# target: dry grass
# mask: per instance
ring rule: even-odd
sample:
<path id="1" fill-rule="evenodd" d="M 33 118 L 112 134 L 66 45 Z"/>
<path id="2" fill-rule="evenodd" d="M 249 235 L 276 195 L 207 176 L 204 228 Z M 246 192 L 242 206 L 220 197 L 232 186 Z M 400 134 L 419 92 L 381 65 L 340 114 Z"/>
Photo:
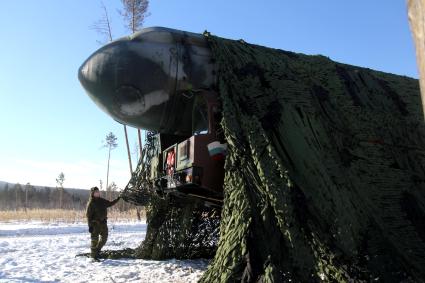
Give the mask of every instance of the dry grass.
<path id="1" fill-rule="evenodd" d="M 29 221 L 58 222 L 65 222 L 69 223 L 86 222 L 85 211 L 79 210 L 50 209 L 30 209 L 26 211 L 24 210 L 13 211 L 0 211 L 0 222 L 25 221 Z M 134 208 L 127 211 L 121 212 L 118 210 L 109 209 L 108 214 L 108 221 L 137 221 L 137 212 L 135 208 Z M 141 217 L 143 221 L 145 218 L 145 212 L 142 208 L 141 213 Z"/>

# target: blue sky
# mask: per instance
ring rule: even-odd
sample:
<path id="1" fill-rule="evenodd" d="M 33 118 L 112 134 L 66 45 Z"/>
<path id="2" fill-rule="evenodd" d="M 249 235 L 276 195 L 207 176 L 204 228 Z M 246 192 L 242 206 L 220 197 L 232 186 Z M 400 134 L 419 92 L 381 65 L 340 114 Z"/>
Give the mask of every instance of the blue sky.
<path id="1" fill-rule="evenodd" d="M 100 46 L 96 41 L 101 37 L 88 27 L 101 17 L 100 1 L 90 0 L 46 0 L 18 1 L 6 0 L 1 2 L 0 15 L 0 180 L 41 185 L 55 185 L 55 179 L 62 170 L 65 174 L 65 186 L 87 188 L 106 180 L 106 165 L 107 151 L 101 148 L 101 142 L 109 131 L 113 131 L 118 137 L 119 146 L 112 154 L 110 180 L 115 181 L 120 187 L 124 187 L 130 176 L 125 145 L 123 128 L 95 106 L 84 92 L 77 79 L 77 70 L 84 60 Z M 405 0 L 362 0 L 352 1 L 330 0 L 323 1 L 311 0 L 276 0 L 266 1 L 234 0 L 198 1 L 179 0 L 159 1 L 151 0 L 149 10 L 151 14 L 146 20 L 145 26 L 162 26 L 196 32 L 207 30 L 216 35 L 281 49 L 310 54 L 321 54 L 337 61 L 417 78 L 414 48 L 408 24 Z M 120 6 L 120 0 L 104 0 L 112 17 L 113 33 L 115 38 L 128 34 L 124 28 L 121 19 L 116 11 Z M 136 142 L 136 130 L 130 129 L 130 144 L 133 149 Z"/>

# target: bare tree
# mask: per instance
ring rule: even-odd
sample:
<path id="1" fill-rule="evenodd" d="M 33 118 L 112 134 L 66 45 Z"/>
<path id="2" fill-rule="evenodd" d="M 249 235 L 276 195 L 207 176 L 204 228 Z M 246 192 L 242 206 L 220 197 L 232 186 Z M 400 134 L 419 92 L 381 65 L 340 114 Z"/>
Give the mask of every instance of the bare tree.
<path id="1" fill-rule="evenodd" d="M 141 135 L 141 131 L 142 130 L 138 129 L 138 135 L 139 149 L 140 157 L 144 156 L 143 155 L 143 148 Z M 137 163 L 139 160 L 139 158 L 137 158 Z"/>
<path id="2" fill-rule="evenodd" d="M 128 19 L 128 25 L 131 26 L 131 31 L 134 32 L 142 26 L 144 18 L 145 18 L 148 5 L 148 1 L 131 1 L 122 1 L 125 10 L 118 12 L 125 18 L 123 19 Z M 99 34 L 103 36 L 103 41 L 96 41 L 99 43 L 103 44 L 108 41 L 110 42 L 113 40 L 112 33 L 111 19 L 110 18 L 106 7 L 102 1 L 101 6 L 103 13 L 101 19 L 94 23 L 90 28 L 94 30 Z M 130 170 L 130 177 L 132 173 L 131 157 L 130 153 L 126 126 L 127 125 L 123 124 L 124 129 L 128 155 Z M 108 181 L 107 179 L 106 189 L 108 190 Z M 141 152 L 141 142 L 139 142 L 140 150 Z M 140 129 L 138 133 L 140 135 Z"/>
<path id="3" fill-rule="evenodd" d="M 109 41 L 109 42 L 113 40 L 112 34 L 111 21 L 110 17 L 109 16 L 108 11 L 106 7 L 102 1 L 101 3 L 102 15 L 101 19 L 100 19 L 93 24 L 90 28 L 91 29 L 95 30 L 98 34 L 102 35 L 103 39 L 102 40 L 98 40 L 96 41 L 100 44 L 104 44 Z"/>
<path id="4" fill-rule="evenodd" d="M 114 198 L 116 193 L 118 189 L 118 187 L 115 182 L 112 181 L 108 188 L 107 189 L 108 194 L 109 192 L 108 196 L 109 200 L 113 199 Z"/>
<path id="5" fill-rule="evenodd" d="M 123 4 L 123 9 L 119 11 L 120 15 L 123 17 L 126 28 L 133 33 L 134 33 L 142 28 L 145 18 L 150 15 L 148 12 L 149 0 L 121 0 L 122 6 Z M 112 32 L 111 21 L 109 17 L 107 9 L 103 2 L 101 2 L 101 7 L 103 11 L 103 15 L 101 19 L 94 24 L 91 28 L 95 30 L 107 40 L 104 41 L 113 41 Z M 124 128 L 128 156 L 130 168 L 130 172 L 132 175 L 132 170 L 131 157 L 128 140 L 126 124 Z M 140 153 L 140 157 L 143 158 L 142 153 L 141 131 L 138 128 L 139 149 Z M 107 176 L 106 187 L 108 191 L 109 166 L 110 154 L 111 148 L 109 148 L 108 163 Z M 137 206 L 137 213 L 140 221 L 140 210 Z"/>
<path id="6" fill-rule="evenodd" d="M 126 28 L 133 33 L 134 33 L 141 29 L 143 25 L 145 18 L 150 15 L 148 12 L 149 0 L 121 0 L 124 9 L 120 11 L 121 16 L 123 17 Z M 140 157 L 142 157 L 142 149 L 141 132 L 138 128 L 138 135 L 139 145 Z M 130 168 L 131 166 L 131 160 L 130 162 Z M 130 152 L 129 155 L 130 160 Z M 128 148 L 128 141 L 127 146 Z"/>
<path id="7" fill-rule="evenodd" d="M 132 168 L 132 164 L 130 151 L 128 139 L 127 129 L 125 124 L 122 126 L 124 126 L 124 130 L 125 136 L 126 145 L 128 156 L 129 166 L 130 172 L 130 176 L 131 176 L 133 172 Z"/>
<path id="8" fill-rule="evenodd" d="M 19 200 L 20 196 L 21 186 L 18 182 L 14 187 L 15 193 L 15 210 L 16 212 L 19 208 L 19 204 L 20 202 Z"/>
<path id="9" fill-rule="evenodd" d="M 126 28 L 133 33 L 139 30 L 143 25 L 145 18 L 149 15 L 148 11 L 149 1 L 147 0 L 121 0 L 123 6 L 123 10 L 119 11 L 124 20 Z"/>
<path id="10" fill-rule="evenodd" d="M 58 187 L 59 193 L 59 208 L 62 209 L 63 203 L 63 184 L 65 180 L 65 176 L 63 172 L 61 172 L 56 179 L 57 189 Z"/>
<path id="11" fill-rule="evenodd" d="M 106 137 L 104 141 L 103 142 L 103 146 L 104 148 L 108 148 L 108 153 L 107 170 L 106 189 L 108 190 L 109 175 L 110 159 L 111 151 L 117 147 L 118 146 L 117 139 L 117 138 L 111 131 Z"/>
<path id="12" fill-rule="evenodd" d="M 24 208 L 25 212 L 27 211 L 28 207 L 28 191 L 31 186 L 32 185 L 28 182 L 25 186 L 25 204 Z"/>
<path id="13" fill-rule="evenodd" d="M 132 148 L 131 155 L 132 155 L 136 157 L 135 159 L 138 161 L 139 159 L 139 143 L 136 141 L 135 141 L 133 146 Z"/>

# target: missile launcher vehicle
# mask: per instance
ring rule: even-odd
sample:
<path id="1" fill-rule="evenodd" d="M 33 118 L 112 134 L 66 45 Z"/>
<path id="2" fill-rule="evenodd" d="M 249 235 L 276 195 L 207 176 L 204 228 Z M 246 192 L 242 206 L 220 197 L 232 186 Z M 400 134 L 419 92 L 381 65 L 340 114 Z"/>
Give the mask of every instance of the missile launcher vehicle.
<path id="1" fill-rule="evenodd" d="M 203 35 L 165 28 L 155 27 L 145 29 L 128 37 L 121 38 L 106 45 L 95 52 L 83 63 L 78 72 L 79 80 L 89 96 L 99 107 L 119 123 L 146 130 L 156 132 L 155 141 L 156 152 L 151 161 L 150 179 L 158 191 L 200 198 L 212 204 L 220 204 L 222 199 L 224 172 L 224 158 L 226 147 L 220 126 L 220 105 L 215 87 L 216 81 L 216 67 L 209 48 Z"/>

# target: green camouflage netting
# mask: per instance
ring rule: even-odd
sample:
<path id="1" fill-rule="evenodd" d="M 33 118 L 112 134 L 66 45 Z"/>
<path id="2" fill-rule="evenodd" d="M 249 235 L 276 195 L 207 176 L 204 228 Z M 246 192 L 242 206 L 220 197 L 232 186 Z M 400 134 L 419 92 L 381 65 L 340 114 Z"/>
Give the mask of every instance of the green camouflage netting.
<path id="1" fill-rule="evenodd" d="M 201 281 L 206 282 L 261 281 L 268 282 L 281 282 L 291 279 L 296 282 L 335 281 L 364 281 L 399 282 L 404 279 L 421 280 L 425 277 L 425 257 L 424 130 L 418 80 L 334 62 L 324 56 L 308 56 L 219 38 L 206 34 L 219 68 L 219 91 L 223 108 L 223 127 L 229 147 L 225 168 L 225 198 L 221 221 L 219 246 L 214 259 Z"/>
<path id="2" fill-rule="evenodd" d="M 148 228 L 145 239 L 136 252 L 137 258 L 152 259 L 161 259 L 174 258 L 181 259 L 212 258 L 216 252 L 219 234 L 220 214 L 219 209 L 206 207 L 202 202 L 190 199 L 175 197 L 168 194 L 164 199 L 157 196 L 153 196 L 148 210 L 147 219 Z"/>
<path id="3" fill-rule="evenodd" d="M 155 192 L 150 179 L 149 181 L 149 176 L 151 169 L 151 160 L 155 153 L 154 140 L 155 133 L 147 131 L 146 135 L 145 144 L 142 150 L 142 155 L 138 163 L 136 170 L 132 173 L 132 177 L 127 185 L 124 189 L 121 195 L 124 200 L 133 204 L 141 206 L 146 206 L 149 202 L 151 197 Z"/>
<path id="4" fill-rule="evenodd" d="M 147 211 L 147 231 L 145 239 L 137 249 L 129 249 L 118 251 L 106 251 L 101 253 L 99 257 L 112 258 L 139 258 L 159 260 L 169 258 L 187 259 L 202 258 L 212 258 L 217 248 L 220 222 L 220 208 L 206 207 L 203 202 L 196 198 L 174 196 L 169 194 L 164 195 L 154 189 L 153 180 L 149 180 L 151 169 L 151 162 L 153 155 L 162 153 L 154 146 L 155 133 L 148 132 L 141 160 L 131 179 L 122 194 L 123 199 L 134 204 L 145 206 Z"/>
<path id="5" fill-rule="evenodd" d="M 323 56 L 309 56 L 246 44 L 242 41 L 225 40 L 206 34 L 219 68 L 218 88 L 223 108 L 223 127 L 229 147 L 226 161 L 225 200 L 221 214 L 220 239 L 215 258 L 201 281 L 206 282 L 260 281 L 271 282 L 293 281 L 297 282 L 334 281 L 379 281 L 383 282 L 422 281 L 424 277 L 425 255 L 424 135 L 423 116 L 417 80 L 334 62 Z M 150 200 L 146 241 L 137 249 L 121 251 L 111 255 L 161 259 L 170 257 L 187 258 L 211 256 L 215 251 L 218 232 L 219 211 L 206 208 L 198 203 L 174 198 L 154 196 Z M 138 195 L 143 169 L 134 178 L 127 190 L 127 200 L 137 203 L 146 200 Z"/>

